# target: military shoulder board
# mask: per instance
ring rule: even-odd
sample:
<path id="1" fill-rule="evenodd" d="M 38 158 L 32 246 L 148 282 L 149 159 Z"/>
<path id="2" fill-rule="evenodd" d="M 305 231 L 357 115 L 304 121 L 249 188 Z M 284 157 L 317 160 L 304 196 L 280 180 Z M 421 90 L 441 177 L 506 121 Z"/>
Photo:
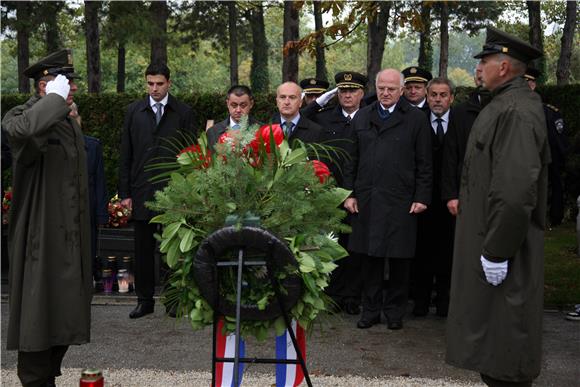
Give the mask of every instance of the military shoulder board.
<path id="1" fill-rule="evenodd" d="M 546 104 L 547 107 L 556 112 L 560 111 L 559 110 L 559 109 L 554 106 L 550 104 Z"/>

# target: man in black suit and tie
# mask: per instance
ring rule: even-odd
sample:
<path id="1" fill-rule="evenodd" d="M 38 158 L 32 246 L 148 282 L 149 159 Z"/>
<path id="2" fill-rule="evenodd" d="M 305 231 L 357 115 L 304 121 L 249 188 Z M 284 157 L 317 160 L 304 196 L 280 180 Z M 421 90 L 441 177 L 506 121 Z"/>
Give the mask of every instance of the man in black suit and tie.
<path id="1" fill-rule="evenodd" d="M 279 113 L 274 116 L 273 123 L 280 123 L 285 135 L 291 147 L 294 147 L 297 139 L 305 143 L 316 143 L 320 142 L 322 133 L 322 127 L 300 114 L 300 107 L 302 102 L 301 97 L 302 90 L 299 85 L 294 82 L 286 82 L 277 87 L 276 100 Z"/>
<path id="2" fill-rule="evenodd" d="M 226 104 L 228 109 L 229 116 L 223 121 L 216 124 L 207 130 L 207 138 L 209 147 L 213 148 L 220 136 L 228 130 L 228 129 L 237 130 L 241 129 L 240 122 L 243 116 L 248 116 L 248 126 L 258 122 L 249 116 L 254 104 L 254 100 L 250 87 L 243 85 L 234 85 L 227 92 Z"/>
<path id="3" fill-rule="evenodd" d="M 434 78 L 427 84 L 427 101 L 430 109 L 429 116 L 431 134 L 433 169 L 433 187 L 430 207 L 418 216 L 418 227 L 416 257 L 414 264 L 414 286 L 413 293 L 415 305 L 412 313 L 417 317 L 427 316 L 429 309 L 434 278 L 436 293 L 436 314 L 441 317 L 446 317 L 448 312 L 451 268 L 453 249 L 453 217 L 447 209 L 446 203 L 441 198 L 441 172 L 445 138 L 450 126 L 450 118 L 453 113 L 451 107 L 454 97 L 454 84 L 446 78 Z"/>
<path id="4" fill-rule="evenodd" d="M 145 73 L 147 85 L 148 96 L 129 105 L 126 113 L 121 142 L 121 152 L 119 182 L 119 195 L 122 200 L 122 204 L 132 209 L 132 217 L 135 229 L 135 288 L 139 303 L 130 314 L 129 318 L 139 318 L 154 311 L 154 293 L 155 285 L 154 258 L 156 225 L 148 223 L 155 214 L 144 205 L 148 201 L 154 200 L 154 192 L 163 188 L 163 183 L 153 183 L 149 180 L 160 172 L 145 170 L 149 164 L 175 160 L 176 155 L 167 149 L 166 139 L 175 137 L 182 142 L 183 137 L 177 135 L 180 131 L 187 137 L 195 139 L 196 134 L 193 128 L 193 114 L 191 108 L 175 99 L 169 92 L 171 84 L 169 68 L 164 64 L 150 64 Z"/>

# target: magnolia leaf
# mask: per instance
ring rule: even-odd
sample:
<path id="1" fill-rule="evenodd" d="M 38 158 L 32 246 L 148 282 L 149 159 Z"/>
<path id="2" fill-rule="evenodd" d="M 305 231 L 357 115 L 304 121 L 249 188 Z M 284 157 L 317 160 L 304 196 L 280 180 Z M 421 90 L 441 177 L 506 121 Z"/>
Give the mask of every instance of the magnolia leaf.
<path id="1" fill-rule="evenodd" d="M 193 230 L 186 228 L 183 235 L 179 246 L 180 250 L 184 253 L 189 251 L 191 250 L 193 246 L 194 234 Z"/>
<path id="2" fill-rule="evenodd" d="M 301 272 L 305 273 L 309 273 L 315 270 L 315 267 L 306 266 L 302 265 L 299 266 Z"/>
<path id="3" fill-rule="evenodd" d="M 175 222 L 170 224 L 165 227 L 162 234 L 162 238 L 165 239 L 170 239 L 174 237 L 176 235 L 182 224 L 181 220 L 180 222 Z"/>
<path id="4" fill-rule="evenodd" d="M 316 264 L 314 258 L 310 255 L 306 253 L 302 252 L 299 256 L 298 260 L 301 266 L 305 266 L 311 268 L 315 268 Z"/>
<path id="5" fill-rule="evenodd" d="M 226 209 L 227 208 L 229 212 L 234 212 L 237 208 L 237 207 L 236 203 L 232 202 L 229 202 L 225 203 L 225 205 Z"/>
<path id="6" fill-rule="evenodd" d="M 177 158 L 178 165 L 179 164 L 184 166 L 193 164 L 193 156 L 188 152 L 183 152 L 185 153 L 181 153 Z"/>
<path id="7" fill-rule="evenodd" d="M 333 198 L 333 204 L 338 207 L 339 206 L 347 199 L 352 192 L 351 190 L 347 190 L 339 187 L 334 187 L 331 191 Z"/>
<path id="8" fill-rule="evenodd" d="M 153 217 L 150 221 L 150 223 L 155 223 L 164 224 L 168 222 L 171 218 L 168 213 L 163 213 L 165 214 L 159 214 Z"/>
<path id="9" fill-rule="evenodd" d="M 319 288 L 324 289 L 328 286 L 328 282 L 325 279 L 319 278 L 316 279 L 316 284 Z"/>
<path id="10" fill-rule="evenodd" d="M 190 314 L 190 319 L 193 321 L 202 321 L 203 317 L 202 312 L 199 310 L 201 309 L 193 308 Z"/>
<path id="11" fill-rule="evenodd" d="M 171 268 L 175 267 L 178 261 L 180 256 L 179 249 L 179 241 L 176 239 L 172 239 L 167 251 L 166 257 L 167 265 Z"/>
<path id="12" fill-rule="evenodd" d="M 170 245 L 173 239 L 163 239 L 160 244 L 160 252 L 162 253 L 166 253 L 169 245 Z"/>
<path id="13" fill-rule="evenodd" d="M 283 317 L 281 316 L 274 321 L 274 327 L 276 336 L 278 336 L 282 335 L 287 328 Z"/>
<path id="14" fill-rule="evenodd" d="M 322 264 L 321 262 L 322 268 L 320 271 L 322 273 L 331 273 L 338 265 L 335 264 L 331 262 L 323 262 Z"/>
<path id="15" fill-rule="evenodd" d="M 294 149 L 285 157 L 283 161 L 283 165 L 287 167 L 296 163 L 305 161 L 307 158 L 307 153 L 305 149 L 301 147 Z"/>

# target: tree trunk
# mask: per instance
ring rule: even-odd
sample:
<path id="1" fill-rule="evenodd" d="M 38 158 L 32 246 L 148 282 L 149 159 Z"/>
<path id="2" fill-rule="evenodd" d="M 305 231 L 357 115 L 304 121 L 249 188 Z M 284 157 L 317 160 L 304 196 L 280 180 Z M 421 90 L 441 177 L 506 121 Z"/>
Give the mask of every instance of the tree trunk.
<path id="1" fill-rule="evenodd" d="M 561 40 L 561 50 L 557 65 L 557 70 L 556 74 L 557 80 L 557 85 L 565 85 L 569 83 L 570 71 L 570 65 L 574 35 L 574 30 L 577 19 L 577 7 L 578 3 L 575 1 L 568 1 L 566 8 L 566 19 Z"/>
<path id="2" fill-rule="evenodd" d="M 125 78 L 126 74 L 125 69 L 126 60 L 125 43 L 120 41 L 118 44 L 117 77 L 117 93 L 121 93 L 125 92 Z"/>
<path id="3" fill-rule="evenodd" d="M 262 3 L 257 3 L 255 8 L 249 11 L 248 16 L 250 23 L 252 34 L 252 62 L 250 72 L 251 89 L 256 93 L 263 92 L 268 92 L 269 86 L 268 59 L 268 44 L 266 36 Z"/>
<path id="4" fill-rule="evenodd" d="M 529 22 L 529 40 L 531 45 L 543 52 L 542 26 L 541 23 L 541 6 L 540 1 L 527 1 Z M 537 69 L 544 75 L 545 69 L 545 62 L 543 57 L 537 59 L 532 62 L 532 66 Z M 539 83 L 543 83 L 544 76 L 542 74 L 539 80 L 536 81 Z"/>
<path id="5" fill-rule="evenodd" d="M 328 81 L 328 76 L 326 68 L 325 52 L 323 47 L 324 43 L 324 34 L 319 34 L 316 39 L 316 78 L 318 79 Z M 314 1 L 313 3 L 314 11 L 315 29 L 318 33 L 323 28 L 321 6 L 319 1 Z"/>
<path id="6" fill-rule="evenodd" d="M 228 10 L 229 32 L 230 65 L 230 81 L 231 85 L 235 85 L 239 83 L 238 68 L 237 33 L 237 25 L 238 13 L 235 0 L 228 3 Z"/>
<path id="7" fill-rule="evenodd" d="M 377 73 L 381 70 L 383 54 L 388 27 L 388 23 L 389 13 L 392 3 L 390 2 L 374 2 L 378 8 L 378 12 L 374 19 L 368 21 L 367 52 L 367 74 L 368 78 L 367 91 L 374 91 L 375 87 L 375 78 Z"/>
<path id="8" fill-rule="evenodd" d="M 152 1 L 150 6 L 151 18 L 154 27 L 152 32 L 151 43 L 151 63 L 156 63 L 167 64 L 167 21 L 169 13 L 167 2 L 164 0 L 162 1 Z"/>
<path id="9" fill-rule="evenodd" d="M 101 5 L 101 1 L 89 1 L 85 0 L 85 35 L 87 62 L 87 73 L 88 93 L 100 93 L 100 50 L 99 27 L 99 9 Z"/>
<path id="10" fill-rule="evenodd" d="M 442 2 L 440 5 L 440 47 L 439 70 L 439 77 L 447 78 L 448 61 L 449 41 L 448 21 L 449 17 L 449 7 L 447 2 Z"/>
<path id="11" fill-rule="evenodd" d="M 59 30 L 58 23 L 58 15 L 63 7 L 63 2 L 59 1 L 53 2 L 44 2 L 44 22 L 46 30 L 46 53 L 47 55 L 56 51 L 62 48 L 61 46 Z"/>
<path id="12" fill-rule="evenodd" d="M 298 49 L 288 46 L 287 45 L 299 40 L 299 13 L 293 1 L 284 1 L 283 42 L 284 47 L 282 75 L 282 82 L 291 81 L 297 82 L 298 79 L 299 63 Z"/>
<path id="13" fill-rule="evenodd" d="M 30 91 L 30 81 L 28 77 L 23 74 L 24 70 L 29 67 L 30 51 L 29 47 L 30 29 L 28 22 L 25 22 L 30 15 L 30 7 L 28 2 L 16 2 L 16 13 L 18 22 L 17 25 L 17 43 L 18 57 L 17 61 L 18 65 L 18 89 L 20 93 L 28 94 Z"/>
<path id="14" fill-rule="evenodd" d="M 432 56 L 433 54 L 431 32 L 431 5 L 429 2 L 423 1 L 421 5 L 421 14 L 420 14 L 422 29 L 419 34 L 420 41 L 419 50 L 418 67 L 431 72 L 433 65 L 433 60 Z"/>

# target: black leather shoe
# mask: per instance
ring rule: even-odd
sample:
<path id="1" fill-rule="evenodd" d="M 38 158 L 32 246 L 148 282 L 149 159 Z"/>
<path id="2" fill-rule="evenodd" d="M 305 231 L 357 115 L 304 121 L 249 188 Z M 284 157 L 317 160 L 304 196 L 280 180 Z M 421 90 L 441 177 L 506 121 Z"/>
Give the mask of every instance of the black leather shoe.
<path id="1" fill-rule="evenodd" d="M 148 314 L 150 314 L 154 312 L 154 306 L 149 304 L 139 303 L 131 313 L 130 312 L 129 318 L 134 319 L 142 317 Z"/>
<path id="2" fill-rule="evenodd" d="M 403 328 L 403 324 L 402 321 L 391 321 L 393 322 L 388 322 L 387 327 L 391 330 L 399 330 Z"/>
<path id="3" fill-rule="evenodd" d="M 380 323 L 380 318 L 376 319 L 367 320 L 361 318 L 357 323 L 357 328 L 362 329 L 367 329 L 371 327 L 376 324 Z"/>

